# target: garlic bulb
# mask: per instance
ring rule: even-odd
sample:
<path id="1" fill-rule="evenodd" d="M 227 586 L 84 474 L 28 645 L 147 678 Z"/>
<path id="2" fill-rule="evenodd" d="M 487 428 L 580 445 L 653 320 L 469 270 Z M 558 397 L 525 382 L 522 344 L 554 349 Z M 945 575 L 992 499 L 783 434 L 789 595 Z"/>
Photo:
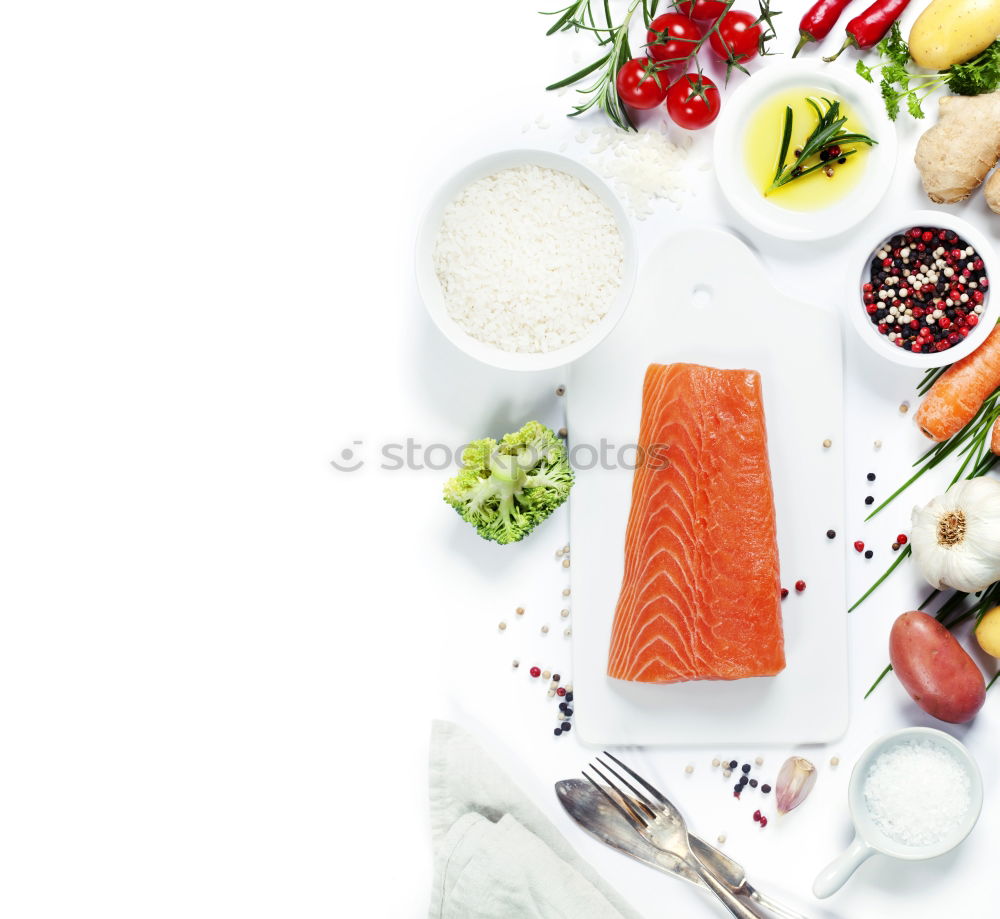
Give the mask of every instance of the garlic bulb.
<path id="1" fill-rule="evenodd" d="M 1000 482 L 992 478 L 979 477 L 954 484 L 945 494 L 933 499 L 925 508 L 914 508 L 912 515 L 911 542 L 914 557 L 925 579 L 936 589 L 951 588 L 970 593 L 984 589 L 1000 579 Z"/>

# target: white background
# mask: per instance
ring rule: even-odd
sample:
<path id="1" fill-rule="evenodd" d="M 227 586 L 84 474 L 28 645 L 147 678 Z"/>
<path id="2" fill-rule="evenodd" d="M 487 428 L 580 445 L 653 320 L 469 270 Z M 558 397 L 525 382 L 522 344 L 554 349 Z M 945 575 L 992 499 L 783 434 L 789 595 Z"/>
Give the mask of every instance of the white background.
<path id="1" fill-rule="evenodd" d="M 565 540 L 564 512 L 518 547 L 481 543 L 439 499 L 442 471 L 381 472 L 376 446 L 405 438 L 457 444 L 533 416 L 558 417 L 557 373 L 525 378 L 480 368 L 452 349 L 430 325 L 412 286 L 412 240 L 420 211 L 437 182 L 477 154 L 526 143 L 555 149 L 577 129 L 559 118 L 571 101 L 540 89 L 592 53 L 585 35 L 546 39 L 537 1 L 353 4 L 182 2 L 5 4 L 0 30 L 0 304 L 0 482 L 0 915 L 16 917 L 423 915 L 430 881 L 425 761 L 431 717 L 451 717 L 476 733 L 574 843 L 646 915 L 717 916 L 715 905 L 679 882 L 655 875 L 587 839 L 559 812 L 550 783 L 577 772 L 590 754 L 571 736 L 553 738 L 553 705 L 525 673 L 531 662 L 570 668 L 558 614 L 564 577 L 552 554 Z M 789 750 L 638 752 L 632 758 L 671 788 L 695 827 L 711 839 L 721 830 L 759 885 L 818 917 L 982 915 L 1000 838 L 996 794 L 998 707 L 993 697 L 971 727 L 951 729 L 972 747 L 988 780 L 984 819 L 964 848 L 934 864 L 869 863 L 822 912 L 807 894 L 813 875 L 848 839 L 844 792 L 853 756 L 883 730 L 926 721 L 891 679 L 865 704 L 862 691 L 885 662 L 888 624 L 922 592 L 909 570 L 851 617 L 853 723 L 843 742 L 807 752 L 823 771 L 809 804 L 761 833 L 708 767 L 712 754 L 763 755 L 774 770 Z M 868 470 L 883 496 L 922 444 L 898 406 L 917 377 L 866 354 L 846 327 L 849 539 L 863 538 L 878 551 L 872 563 L 849 557 L 850 596 L 882 570 L 893 534 L 905 527 L 909 497 L 872 525 L 861 526 Z M 856 270 L 841 241 L 801 246 L 751 239 L 781 287 L 839 310 L 844 276 Z M 691 178 L 696 194 L 679 214 L 666 205 L 638 228 L 644 248 L 685 220 L 735 225 L 705 172 Z M 915 130 L 904 130 L 900 169 L 882 211 L 923 204 L 909 158 Z M 328 464 L 357 439 L 368 462 L 362 472 L 337 474 Z M 788 52 L 803 4 L 789 2 L 778 26 Z M 996 238 L 996 221 L 978 199 L 962 210 Z M 794 329 L 778 329 L 775 346 L 795 347 Z M 543 112 L 552 127 L 521 131 Z"/>

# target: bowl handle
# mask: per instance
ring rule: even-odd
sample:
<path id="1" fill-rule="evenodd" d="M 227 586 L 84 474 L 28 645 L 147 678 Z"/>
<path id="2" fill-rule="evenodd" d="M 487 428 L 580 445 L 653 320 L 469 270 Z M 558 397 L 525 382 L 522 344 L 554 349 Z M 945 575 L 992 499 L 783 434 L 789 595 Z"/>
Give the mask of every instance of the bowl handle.
<path id="1" fill-rule="evenodd" d="M 814 882 L 813 893 L 818 898 L 827 898 L 841 888 L 859 866 L 875 853 L 869 845 L 856 835 L 848 849 L 836 858 L 819 873 Z"/>

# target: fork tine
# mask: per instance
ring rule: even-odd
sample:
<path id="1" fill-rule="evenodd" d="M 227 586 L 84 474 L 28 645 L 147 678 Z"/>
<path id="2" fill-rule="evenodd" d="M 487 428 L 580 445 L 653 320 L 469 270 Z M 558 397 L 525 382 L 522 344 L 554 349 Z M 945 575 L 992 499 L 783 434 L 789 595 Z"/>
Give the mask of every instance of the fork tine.
<path id="1" fill-rule="evenodd" d="M 617 800 L 619 810 L 624 809 L 627 813 L 629 821 L 637 830 L 644 830 L 650 823 L 637 808 L 633 806 L 634 802 L 626 795 L 599 769 L 592 762 L 589 767 L 600 776 L 606 784 L 607 788 L 600 786 L 591 778 L 592 783 L 603 792 L 605 797 L 612 801 Z M 609 791 L 608 787 L 615 793 L 613 797 Z"/>
<path id="2" fill-rule="evenodd" d="M 615 762 L 637 781 L 662 804 L 668 807 L 672 807 L 671 802 L 659 791 L 639 775 L 613 755 L 606 751 L 602 752 Z"/>
<path id="3" fill-rule="evenodd" d="M 618 811 L 632 827 L 639 831 L 647 826 L 646 822 L 626 804 L 624 805 L 617 800 L 600 784 L 584 771 L 581 773 Z"/>
<path id="4" fill-rule="evenodd" d="M 640 806 L 649 813 L 650 817 L 655 820 L 657 816 L 656 806 L 642 791 L 631 784 L 627 779 L 598 757 L 595 757 L 596 761 L 611 773 L 632 792 Z"/>

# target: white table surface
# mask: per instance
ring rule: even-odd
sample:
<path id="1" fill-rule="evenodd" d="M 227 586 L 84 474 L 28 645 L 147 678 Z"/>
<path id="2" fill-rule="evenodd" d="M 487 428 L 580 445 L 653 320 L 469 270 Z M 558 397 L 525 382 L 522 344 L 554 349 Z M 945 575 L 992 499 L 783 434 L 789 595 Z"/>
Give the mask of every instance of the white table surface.
<path id="1" fill-rule="evenodd" d="M 577 128 L 560 117 L 572 99 L 540 90 L 591 51 L 582 35 L 546 39 L 535 1 L 481 5 L 453 0 L 365 7 L 305 1 L 263 4 L 183 0 L 167 8 L 119 3 L 18 5 L 0 31 L 5 188 L 0 217 L 0 364 L 2 627 L 0 638 L 0 914 L 13 917 L 423 916 L 431 874 L 425 762 L 431 718 L 452 718 L 477 734 L 586 857 L 647 916 L 716 917 L 716 905 L 685 884 L 654 874 L 586 838 L 559 810 L 551 783 L 576 773 L 591 754 L 573 735 L 553 738 L 554 705 L 526 673 L 532 662 L 572 673 L 559 613 L 565 574 L 553 554 L 566 540 L 566 513 L 558 513 L 522 545 L 500 548 L 479 540 L 439 498 L 444 471 L 377 469 L 378 446 L 406 440 L 453 445 L 535 416 L 558 419 L 560 372 L 524 377 L 478 367 L 447 344 L 427 320 L 412 284 L 412 241 L 419 212 L 436 184 L 469 158 L 524 143 L 556 150 Z M 888 625 L 922 593 L 907 570 L 850 617 L 852 726 L 843 741 L 818 749 L 635 751 L 629 758 L 669 787 L 699 833 L 728 835 L 727 849 L 761 886 L 817 917 L 984 915 L 1000 838 L 995 782 L 1000 709 L 993 697 L 971 727 L 949 729 L 969 743 L 988 779 L 984 817 L 967 845 L 935 863 L 869 862 L 839 895 L 821 906 L 808 894 L 813 876 L 849 839 L 844 795 L 853 758 L 876 735 L 907 724 L 928 724 L 891 677 L 867 703 L 862 692 L 885 663 Z M 911 503 L 936 491 L 928 481 L 873 524 L 862 525 L 865 494 L 885 495 L 923 444 L 900 406 L 918 376 L 877 360 L 845 327 L 849 540 L 862 537 L 878 554 L 870 563 L 850 554 L 848 594 L 855 597 L 882 568 Z M 637 225 L 643 248 L 690 221 L 730 226 L 747 237 L 782 288 L 840 310 L 846 241 L 799 246 L 754 236 L 726 210 L 708 172 L 695 175 L 691 201 Z M 771 773 L 791 751 L 812 757 L 822 774 L 809 803 L 761 832 L 708 766 L 712 755 L 764 756 Z M 901 166 L 880 210 L 924 206 L 909 158 L 917 131 L 903 122 Z M 781 46 L 790 51 L 804 2 L 784 3 Z M 960 210 L 995 238 L 998 221 L 978 199 Z M 340 474 L 329 463 L 352 446 L 367 466 Z M 776 346 L 794 346 L 793 330 L 776 330 Z M 707 155 L 708 132 L 695 140 L 695 156 Z M 551 127 L 521 130 L 541 114 Z"/>

